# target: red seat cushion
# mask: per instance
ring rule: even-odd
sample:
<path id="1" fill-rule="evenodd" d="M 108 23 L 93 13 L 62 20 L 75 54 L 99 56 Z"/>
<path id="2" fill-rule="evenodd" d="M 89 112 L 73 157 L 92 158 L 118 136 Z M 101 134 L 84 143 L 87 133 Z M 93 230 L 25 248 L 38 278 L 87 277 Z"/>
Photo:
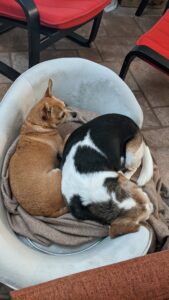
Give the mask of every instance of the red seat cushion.
<path id="1" fill-rule="evenodd" d="M 147 46 L 155 51 L 165 58 L 169 59 L 169 10 L 166 11 L 166 12 L 154 26 L 147 32 L 140 37 L 136 44 L 138 45 L 142 45 Z"/>
<path id="2" fill-rule="evenodd" d="M 105 8 L 112 0 L 45 0 L 33 0 L 37 6 L 40 16 L 41 24 L 45 26 L 63 29 L 70 28 L 82 24 L 95 16 Z M 25 16 L 19 4 L 14 0 L 0 0 L 0 15 L 19 20 L 23 21 L 25 20 Z"/>

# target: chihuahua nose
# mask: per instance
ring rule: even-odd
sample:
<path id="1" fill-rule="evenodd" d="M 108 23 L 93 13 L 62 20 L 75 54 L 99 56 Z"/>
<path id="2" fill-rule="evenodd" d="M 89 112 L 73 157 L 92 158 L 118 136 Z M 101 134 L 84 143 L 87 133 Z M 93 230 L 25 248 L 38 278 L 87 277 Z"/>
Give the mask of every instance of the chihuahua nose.
<path id="1" fill-rule="evenodd" d="M 72 117 L 75 118 L 77 117 L 77 113 L 75 112 L 71 112 Z"/>

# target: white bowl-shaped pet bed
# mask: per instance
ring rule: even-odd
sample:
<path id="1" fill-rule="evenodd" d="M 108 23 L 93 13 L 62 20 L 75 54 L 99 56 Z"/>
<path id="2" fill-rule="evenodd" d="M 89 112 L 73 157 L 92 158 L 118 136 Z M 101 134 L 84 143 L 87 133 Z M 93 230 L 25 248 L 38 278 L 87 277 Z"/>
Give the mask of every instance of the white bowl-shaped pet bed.
<path id="1" fill-rule="evenodd" d="M 114 112 L 130 116 L 141 128 L 143 117 L 142 111 L 133 94 L 124 82 L 112 71 L 105 67 L 90 61 L 78 58 L 65 58 L 61 59 L 51 60 L 37 65 L 24 73 L 15 81 L 8 91 L 0 104 L 0 168 L 2 168 L 3 161 L 7 150 L 18 134 L 23 121 L 27 113 L 30 109 L 43 95 L 50 77 L 53 81 L 53 94 L 64 100 L 67 104 L 103 114 Z M 146 254 L 149 248 L 153 234 L 146 228 L 141 226 L 139 232 L 122 236 L 115 239 L 106 238 L 92 246 L 68 255 L 64 253 L 56 255 L 49 255 L 32 248 L 21 241 L 9 226 L 2 200 L 0 198 L 0 282 L 12 287 L 15 289 L 25 287 L 86 270 L 110 264 Z"/>

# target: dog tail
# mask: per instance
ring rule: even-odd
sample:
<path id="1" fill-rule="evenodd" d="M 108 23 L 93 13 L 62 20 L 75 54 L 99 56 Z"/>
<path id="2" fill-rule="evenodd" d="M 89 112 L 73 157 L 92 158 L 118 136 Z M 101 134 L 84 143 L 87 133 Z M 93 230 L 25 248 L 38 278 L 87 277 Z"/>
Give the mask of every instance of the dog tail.
<path id="1" fill-rule="evenodd" d="M 137 181 L 137 183 L 139 186 L 143 186 L 152 178 L 153 174 L 153 160 L 150 151 L 149 147 L 146 145 L 144 145 L 144 152 L 142 162 L 142 166 L 141 171 L 139 177 Z"/>

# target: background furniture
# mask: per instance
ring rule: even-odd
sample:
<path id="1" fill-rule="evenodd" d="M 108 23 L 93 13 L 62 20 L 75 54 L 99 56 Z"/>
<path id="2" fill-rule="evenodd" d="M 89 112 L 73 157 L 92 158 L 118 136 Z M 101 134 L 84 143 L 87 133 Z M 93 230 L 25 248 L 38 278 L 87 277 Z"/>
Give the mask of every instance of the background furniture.
<path id="1" fill-rule="evenodd" d="M 84 272 L 52 281 L 36 286 L 11 293 L 13 300 L 44 300 L 48 299 L 53 300 L 74 300 L 78 299 L 99 300 L 137 300 L 165 300 L 169 299 L 169 251 L 163 251 L 163 252 L 151 254 L 144 257 L 134 259 L 109 266 L 104 267 L 89 271 Z"/>
<path id="2" fill-rule="evenodd" d="M 141 0 L 139 5 L 136 11 L 135 15 L 137 16 L 141 16 L 144 10 L 150 1 L 148 0 Z M 165 11 L 166 10 L 169 3 L 169 0 L 166 5 Z"/>
<path id="3" fill-rule="evenodd" d="M 143 12 L 145 8 L 148 4 L 149 0 L 141 0 L 139 5 L 135 14 L 136 16 L 140 16 Z"/>
<path id="4" fill-rule="evenodd" d="M 40 59 L 40 52 L 62 38 L 66 37 L 77 43 L 89 48 L 91 43 L 96 37 L 100 24 L 104 8 L 112 1 L 110 0 L 94 0 L 90 1 L 64 0 L 50 0 L 46 1 L 38 0 L 0 0 L 0 33 L 2 34 L 16 27 L 27 29 L 28 33 L 28 41 L 29 67 L 30 67 L 38 63 Z M 88 39 L 81 36 L 75 32 L 78 28 L 93 19 L 93 24 L 91 32 Z M 5 69 L 5 73 L 11 79 L 10 70 L 9 69 Z M 0 67 L 4 72 L 4 66 L 0 65 Z M 12 72 L 12 77 L 17 75 L 16 73 Z"/>
<path id="5" fill-rule="evenodd" d="M 128 70 L 131 63 L 135 57 L 138 57 L 143 60 L 160 69 L 168 74 L 169 74 L 169 8 L 166 12 L 160 19 L 149 31 L 144 34 L 137 40 L 136 45 L 126 56 L 121 69 L 119 77 L 120 76 L 124 80 Z"/>
<path id="6" fill-rule="evenodd" d="M 0 74 L 2 74 L 7 77 L 13 81 L 21 74 L 12 68 L 8 66 L 4 63 L 0 61 Z"/>
<path id="7" fill-rule="evenodd" d="M 116 73 L 105 67 L 90 61 L 78 58 L 65 58 L 46 61 L 31 68 L 21 75 L 11 86 L 0 104 L 0 118 L 1 122 L 0 131 L 0 170 L 2 167 L 3 161 L 7 150 L 18 134 L 20 128 L 27 113 L 30 109 L 43 95 L 46 89 L 49 77 L 53 80 L 54 85 L 53 89 L 53 93 L 70 105 L 72 105 L 103 114 L 112 112 L 124 114 L 130 117 L 141 127 L 143 119 L 143 113 L 132 92 Z M 46 254 L 31 248 L 25 244 L 14 234 L 9 226 L 5 209 L 0 195 L 0 282 L 5 284 L 14 288 L 20 288 L 25 287 L 86 270 L 99 267 L 146 254 L 149 248 L 151 242 L 152 236 L 150 231 L 142 226 L 139 232 L 119 237 L 115 239 L 106 238 L 93 247 L 83 252 L 70 255 L 61 255 L 55 256 Z"/>

